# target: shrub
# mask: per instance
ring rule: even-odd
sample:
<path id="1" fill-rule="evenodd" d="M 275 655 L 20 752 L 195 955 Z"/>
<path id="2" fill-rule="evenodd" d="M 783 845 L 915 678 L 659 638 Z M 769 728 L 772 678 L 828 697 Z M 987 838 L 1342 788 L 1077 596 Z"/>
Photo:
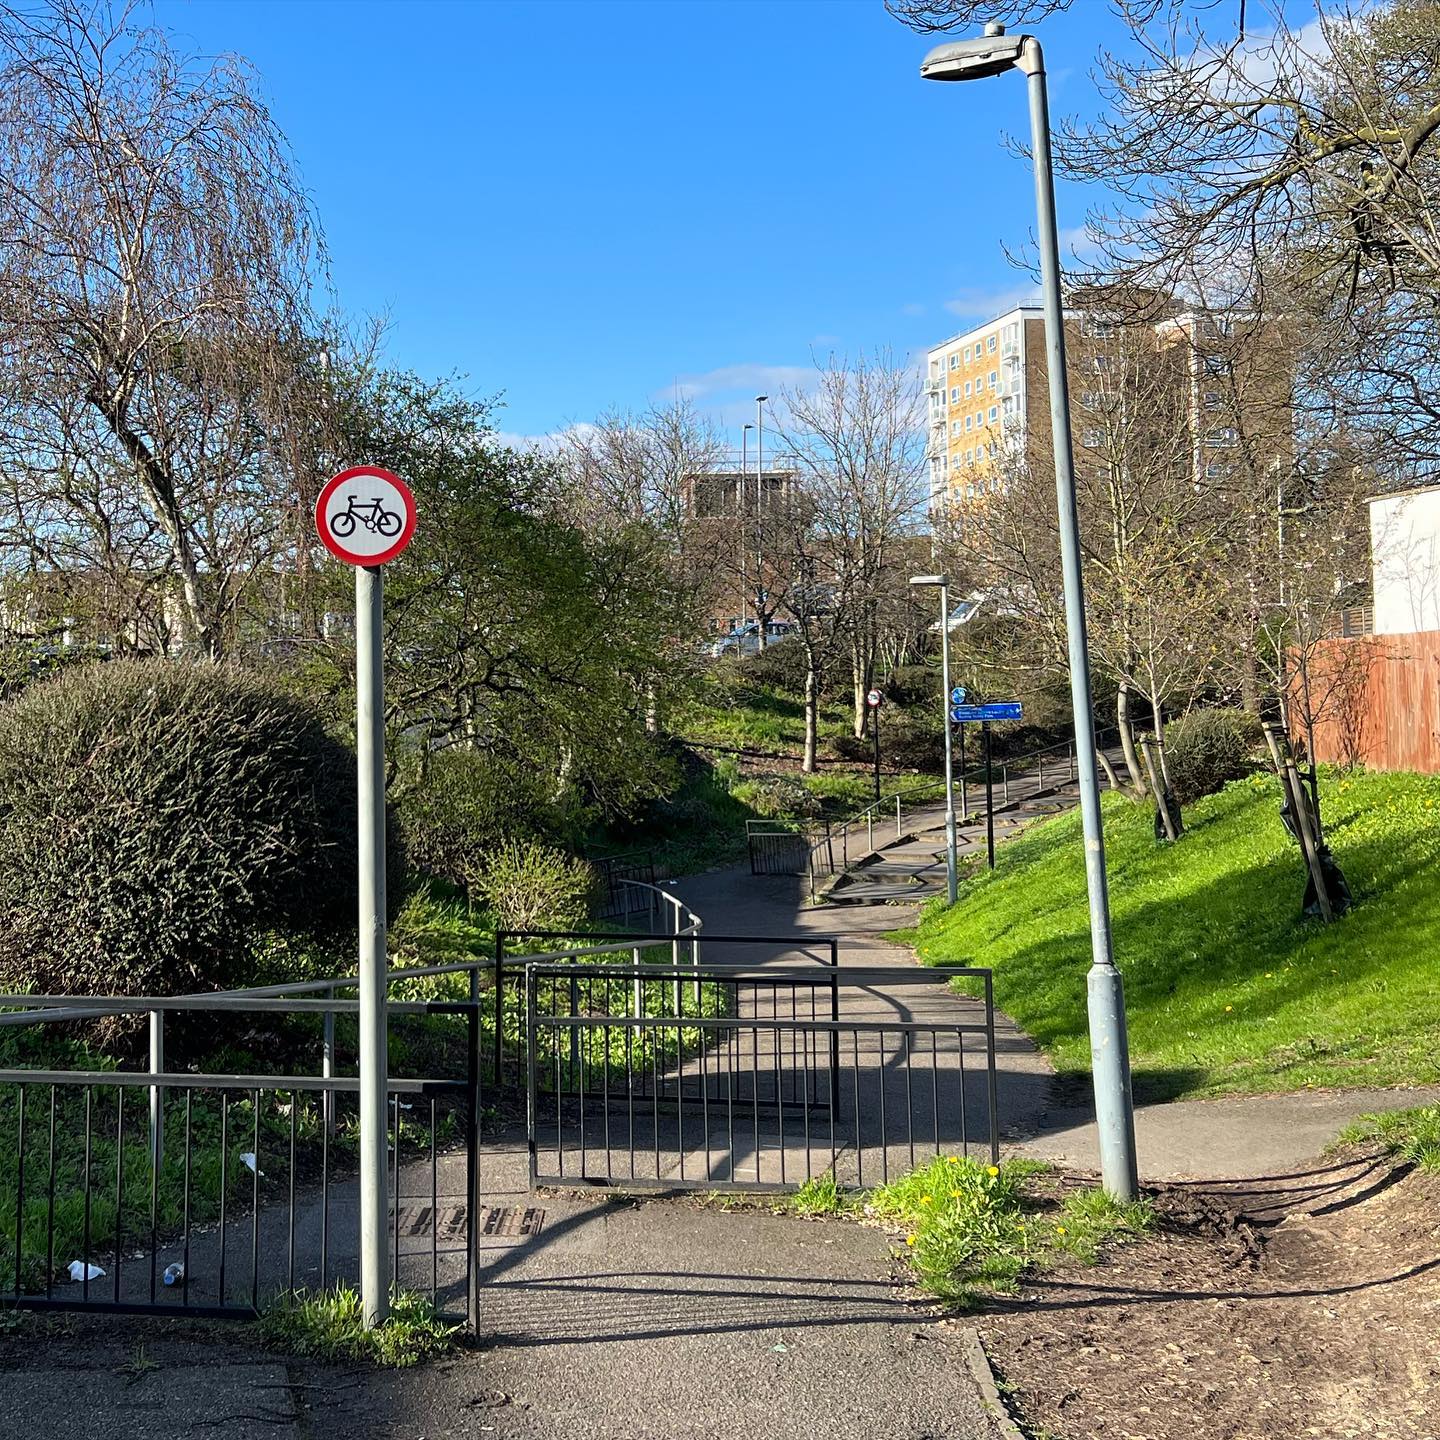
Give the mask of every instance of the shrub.
<path id="1" fill-rule="evenodd" d="M 0 709 L 0 982 L 12 989 L 77 993 L 173 993 L 248 980 L 247 957 L 253 937 L 266 930 L 305 931 L 354 914 L 355 820 L 354 762 L 307 707 L 253 676 L 231 670 L 151 661 L 117 661 L 70 670 L 36 684 Z"/>
<path id="2" fill-rule="evenodd" d="M 471 895 L 486 905 L 500 927 L 508 930 L 573 929 L 587 921 L 589 899 L 595 886 L 595 875 L 587 864 L 534 840 L 508 842 L 484 853 L 466 879 Z"/>
<path id="3" fill-rule="evenodd" d="M 536 786 L 480 751 L 456 748 L 431 755 L 422 774 L 418 766 L 402 777 L 395 806 L 397 827 L 411 885 L 430 875 L 461 887 L 481 868 L 484 855 L 508 838 L 536 838 L 544 833 L 547 816 L 545 803 Z"/>
<path id="4" fill-rule="evenodd" d="M 1259 722 L 1254 716 L 1238 709 L 1210 708 L 1194 710 L 1165 728 L 1166 765 L 1178 799 L 1185 804 L 1222 789 L 1228 783 L 1251 773 L 1253 755 L 1262 738 Z"/>
<path id="5" fill-rule="evenodd" d="M 741 660 L 737 666 L 738 674 L 749 684 L 770 688 L 797 697 L 803 695 L 807 668 L 804 647 L 798 638 L 787 636 L 770 644 L 763 650 Z"/>
<path id="6" fill-rule="evenodd" d="M 734 787 L 733 794 L 761 817 L 794 820 L 817 818 L 822 812 L 822 800 L 797 778 L 786 775 L 766 777 L 742 783 Z"/>

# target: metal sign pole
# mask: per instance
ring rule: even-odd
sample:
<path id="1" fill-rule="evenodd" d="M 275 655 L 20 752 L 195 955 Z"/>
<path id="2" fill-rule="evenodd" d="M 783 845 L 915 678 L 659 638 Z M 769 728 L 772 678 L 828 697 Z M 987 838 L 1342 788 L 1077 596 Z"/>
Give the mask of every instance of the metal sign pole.
<path id="1" fill-rule="evenodd" d="M 995 867 L 995 850 L 992 759 L 991 723 L 987 720 L 982 722 L 983 752 L 985 771 L 986 803 L 986 823 L 988 868 L 993 871 Z"/>
<path id="2" fill-rule="evenodd" d="M 383 695 L 383 572 L 380 566 L 356 566 L 356 645 L 359 893 L 360 1263 L 364 1322 L 368 1329 L 383 1321 L 390 1311 L 387 1209 L 387 1034 L 384 722 Z"/>
<path id="3" fill-rule="evenodd" d="M 881 754 L 879 724 L 879 717 L 880 705 L 872 705 L 873 719 L 874 782 L 874 798 L 877 803 L 881 797 Z"/>

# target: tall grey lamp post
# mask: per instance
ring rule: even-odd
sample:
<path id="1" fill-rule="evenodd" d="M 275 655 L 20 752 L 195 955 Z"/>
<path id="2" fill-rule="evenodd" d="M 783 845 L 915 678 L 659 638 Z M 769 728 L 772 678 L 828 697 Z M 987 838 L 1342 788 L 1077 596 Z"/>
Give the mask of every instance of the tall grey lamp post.
<path id="1" fill-rule="evenodd" d="M 952 726 L 950 718 L 950 703 L 951 686 L 948 642 L 950 610 L 948 602 L 948 579 L 942 575 L 911 576 L 910 585 L 917 587 L 938 587 L 940 595 L 940 618 L 942 673 L 942 702 L 946 807 L 947 890 L 949 903 L 953 905 L 957 899 L 957 846 L 952 753 Z"/>
<path id="2" fill-rule="evenodd" d="M 989 24 L 983 37 L 946 43 L 932 49 L 921 64 L 922 78 L 945 81 L 984 79 L 1017 69 L 1027 76 L 1031 124 L 1050 403 L 1078 777 L 1083 826 L 1092 951 L 1087 990 L 1093 1078 L 1104 1189 L 1115 1198 L 1129 1201 L 1138 1195 L 1138 1173 L 1122 977 L 1114 964 L 1094 737 L 1092 699 L 1074 477 L 1046 79 L 1041 45 L 1033 35 L 1006 35 L 1002 25 Z"/>
<path id="3" fill-rule="evenodd" d="M 770 398 L 765 394 L 756 395 L 757 433 L 757 499 L 756 530 L 758 650 L 764 650 L 767 645 L 767 627 L 762 553 L 763 469 L 763 404 Z"/>
<path id="4" fill-rule="evenodd" d="M 737 486 L 737 518 L 740 541 L 740 565 L 741 621 L 743 625 L 744 612 L 748 599 L 745 592 L 748 544 L 745 531 L 744 518 L 745 489 L 748 483 L 748 434 L 754 427 L 747 422 L 742 428 L 742 451 L 740 476 Z"/>

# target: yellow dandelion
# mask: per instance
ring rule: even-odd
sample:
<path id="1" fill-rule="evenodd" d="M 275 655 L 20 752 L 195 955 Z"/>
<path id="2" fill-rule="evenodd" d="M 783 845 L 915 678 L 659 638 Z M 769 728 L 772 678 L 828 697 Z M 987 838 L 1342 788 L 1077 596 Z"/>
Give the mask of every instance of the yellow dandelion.
<path id="1" fill-rule="evenodd" d="M 952 1165 L 959 1165 L 959 1157 L 951 1156 L 947 1157 L 948 1163 Z"/>
<path id="2" fill-rule="evenodd" d="M 999 1168 L 993 1164 L 987 1167 L 986 1173 L 993 1177 L 998 1176 L 999 1172 Z"/>
<path id="3" fill-rule="evenodd" d="M 929 1195 L 923 1195 L 920 1199 L 920 1203 L 923 1205 L 932 1203 L 932 1197 Z"/>
<path id="4" fill-rule="evenodd" d="M 1230 1012 L 1234 1009 L 1232 1005 L 1226 1005 L 1224 1008 L 1225 1012 Z"/>
<path id="5" fill-rule="evenodd" d="M 1064 1236 L 1067 1232 L 1065 1226 L 1057 1226 L 1057 1234 Z"/>
<path id="6" fill-rule="evenodd" d="M 906 1236 L 906 1244 L 913 1247 L 916 1242 L 916 1238 L 913 1234 Z"/>
<path id="7" fill-rule="evenodd" d="M 962 1195 L 962 1191 L 958 1189 L 953 1189 L 950 1193 L 951 1198 L 960 1198 Z"/>

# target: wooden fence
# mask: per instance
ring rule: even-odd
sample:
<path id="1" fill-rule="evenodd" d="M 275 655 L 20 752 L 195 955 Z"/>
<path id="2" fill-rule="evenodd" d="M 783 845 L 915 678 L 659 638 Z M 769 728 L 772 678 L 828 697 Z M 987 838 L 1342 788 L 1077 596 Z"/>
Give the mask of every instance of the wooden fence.
<path id="1" fill-rule="evenodd" d="M 1323 762 L 1362 763 L 1376 769 L 1440 773 L 1440 630 L 1409 634 L 1338 638 L 1321 643 L 1308 668 L 1310 703 L 1317 716 L 1314 738 L 1316 758 Z M 1292 713 L 1298 739 L 1304 738 L 1299 677 L 1292 686 Z"/>

